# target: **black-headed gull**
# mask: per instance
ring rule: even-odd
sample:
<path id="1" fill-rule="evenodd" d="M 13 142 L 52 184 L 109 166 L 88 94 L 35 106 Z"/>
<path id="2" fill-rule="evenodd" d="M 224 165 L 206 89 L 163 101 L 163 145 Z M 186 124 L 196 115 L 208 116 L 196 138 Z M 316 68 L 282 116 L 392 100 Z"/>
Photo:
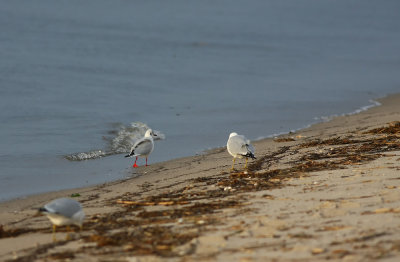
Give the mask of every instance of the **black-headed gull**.
<path id="1" fill-rule="evenodd" d="M 145 134 L 143 138 L 139 139 L 133 146 L 130 153 L 124 157 L 137 157 L 133 166 L 135 168 L 139 166 L 136 163 L 138 159 L 139 155 L 141 157 L 145 157 L 146 159 L 146 165 L 147 167 L 147 163 L 148 157 L 154 149 L 154 145 L 153 136 L 158 136 L 153 133 L 152 129 L 148 129 Z"/>
<path id="2" fill-rule="evenodd" d="M 55 242 L 55 236 L 56 226 L 60 226 L 67 225 L 69 230 L 69 226 L 74 224 L 82 228 L 83 222 L 85 215 L 83 211 L 80 203 L 75 200 L 67 198 L 60 198 L 52 201 L 47 204 L 39 209 L 39 212 L 47 216 L 53 225 L 53 239 Z M 69 237 L 67 234 L 67 238 Z"/>
<path id="3" fill-rule="evenodd" d="M 233 156 L 233 161 L 231 170 L 235 169 L 234 168 L 235 160 L 237 158 L 246 158 L 245 168 L 247 168 L 247 164 L 248 160 L 249 157 L 253 159 L 255 159 L 254 153 L 255 151 L 253 146 L 251 145 L 249 140 L 245 137 L 234 132 L 232 132 L 229 136 L 229 138 L 227 142 L 227 149 L 229 153 L 229 154 Z"/>

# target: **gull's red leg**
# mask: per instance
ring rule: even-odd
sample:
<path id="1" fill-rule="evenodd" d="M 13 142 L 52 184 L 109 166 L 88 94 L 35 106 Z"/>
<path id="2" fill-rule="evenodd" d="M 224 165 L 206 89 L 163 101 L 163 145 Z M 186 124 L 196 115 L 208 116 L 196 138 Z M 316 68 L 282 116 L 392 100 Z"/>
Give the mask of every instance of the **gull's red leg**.
<path id="1" fill-rule="evenodd" d="M 136 163 L 138 159 L 138 157 L 136 157 L 135 162 L 133 166 L 135 168 L 139 166 L 136 164 Z"/>

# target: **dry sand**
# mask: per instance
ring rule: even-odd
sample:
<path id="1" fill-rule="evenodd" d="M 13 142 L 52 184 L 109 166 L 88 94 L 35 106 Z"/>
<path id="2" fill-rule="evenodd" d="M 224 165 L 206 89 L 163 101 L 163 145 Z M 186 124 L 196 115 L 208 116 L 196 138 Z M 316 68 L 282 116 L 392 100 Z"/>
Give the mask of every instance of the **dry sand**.
<path id="1" fill-rule="evenodd" d="M 227 261 L 317 261 L 329 259 L 333 261 L 400 261 L 400 122 L 400 95 L 393 95 L 379 101 L 384 104 L 355 115 L 337 117 L 328 122 L 317 124 L 305 129 L 273 139 L 266 139 L 255 143 L 257 160 L 250 162 L 248 171 L 244 172 L 243 161 L 237 161 L 235 172 L 229 172 L 231 158 L 223 147 L 203 155 L 179 159 L 139 168 L 140 177 L 86 188 L 42 194 L 23 199 L 0 203 L 0 261 Z M 66 228 L 60 228 L 56 235 L 57 242 L 52 242 L 50 222 L 43 216 L 35 217 L 36 209 L 55 198 L 69 196 L 74 193 L 81 196 L 74 197 L 83 204 L 87 217 L 82 232 L 75 228 L 70 240 L 66 240 Z"/>

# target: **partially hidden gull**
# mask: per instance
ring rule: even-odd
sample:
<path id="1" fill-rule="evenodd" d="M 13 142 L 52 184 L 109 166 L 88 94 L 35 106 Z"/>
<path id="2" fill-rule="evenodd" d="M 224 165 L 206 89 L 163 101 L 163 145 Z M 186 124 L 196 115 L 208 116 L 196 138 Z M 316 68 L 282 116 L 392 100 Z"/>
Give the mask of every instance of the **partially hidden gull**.
<path id="1" fill-rule="evenodd" d="M 39 208 L 39 212 L 47 216 L 50 221 L 52 222 L 53 226 L 53 240 L 56 241 L 55 237 L 56 227 L 66 225 L 69 232 L 69 225 L 77 225 L 82 229 L 83 222 L 85 215 L 81 205 L 78 201 L 68 198 L 59 198 L 50 202 L 43 207 Z M 67 240 L 69 236 L 67 233 Z"/>
<path id="2" fill-rule="evenodd" d="M 136 157 L 135 162 L 133 166 L 134 168 L 138 167 L 137 163 L 138 157 L 145 157 L 146 159 L 146 166 L 148 166 L 147 161 L 148 161 L 148 157 L 152 152 L 154 148 L 154 143 L 153 136 L 158 136 L 153 133 L 152 129 L 148 129 L 145 134 L 144 137 L 135 142 L 135 143 L 131 149 L 131 152 L 127 155 L 124 157 Z"/>
<path id="3" fill-rule="evenodd" d="M 255 150 L 248 139 L 244 136 L 243 135 L 239 135 L 235 132 L 232 132 L 229 136 L 229 138 L 227 142 L 227 150 L 229 154 L 233 156 L 233 160 L 231 171 L 232 169 L 233 171 L 236 158 L 245 158 L 246 162 L 244 167 L 245 169 L 247 168 L 248 158 L 256 159 L 255 158 L 254 154 Z"/>

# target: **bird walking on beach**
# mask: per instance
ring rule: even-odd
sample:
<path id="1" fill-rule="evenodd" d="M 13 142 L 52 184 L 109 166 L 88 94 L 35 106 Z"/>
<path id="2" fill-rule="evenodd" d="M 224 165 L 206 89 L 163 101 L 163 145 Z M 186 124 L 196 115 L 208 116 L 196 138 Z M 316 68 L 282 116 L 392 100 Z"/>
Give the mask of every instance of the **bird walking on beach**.
<path id="1" fill-rule="evenodd" d="M 52 201 L 47 204 L 39 209 L 39 212 L 47 216 L 50 221 L 52 222 L 53 226 L 53 241 L 56 241 L 55 233 L 56 231 L 56 227 L 66 225 L 69 232 L 70 228 L 69 226 L 74 224 L 78 226 L 82 229 L 83 221 L 85 217 L 82 207 L 80 203 L 72 199 L 66 198 L 60 198 Z M 69 235 L 67 232 L 67 239 L 69 239 Z"/>
<path id="2" fill-rule="evenodd" d="M 229 138 L 227 142 L 227 149 L 229 153 L 229 154 L 233 156 L 233 161 L 231 170 L 234 170 L 234 166 L 236 158 L 245 158 L 246 162 L 244 167 L 245 169 L 247 168 L 248 158 L 250 158 L 255 159 L 254 152 L 255 152 L 254 148 L 246 137 L 242 135 L 238 135 L 237 133 L 233 132 L 229 135 Z"/>
<path id="3" fill-rule="evenodd" d="M 158 136 L 153 133 L 152 129 L 148 129 L 145 134 L 144 137 L 139 140 L 135 143 L 131 149 L 131 152 L 127 155 L 124 157 L 136 157 L 135 162 L 133 166 L 134 168 L 138 167 L 137 162 L 139 156 L 141 157 L 145 157 L 146 159 L 146 166 L 148 166 L 147 162 L 148 160 L 148 156 L 150 155 L 154 148 L 154 143 L 153 136 Z"/>

